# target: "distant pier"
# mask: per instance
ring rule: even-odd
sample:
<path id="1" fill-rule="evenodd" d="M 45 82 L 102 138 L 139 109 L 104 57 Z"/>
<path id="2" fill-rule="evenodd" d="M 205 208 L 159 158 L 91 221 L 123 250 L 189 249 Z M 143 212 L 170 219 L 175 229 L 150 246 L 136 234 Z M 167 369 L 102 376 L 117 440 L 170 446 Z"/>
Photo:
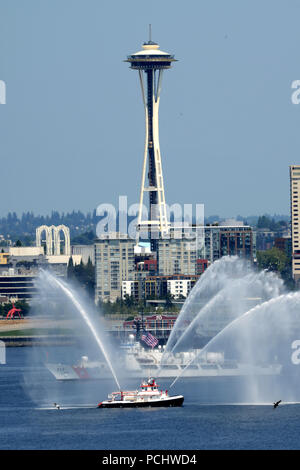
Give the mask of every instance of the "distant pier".
<path id="1" fill-rule="evenodd" d="M 75 336 L 61 335 L 43 335 L 21 336 L 13 336 L 1 336 L 1 341 L 4 342 L 6 347 L 13 347 L 36 346 L 68 346 L 77 345 L 79 338 Z"/>

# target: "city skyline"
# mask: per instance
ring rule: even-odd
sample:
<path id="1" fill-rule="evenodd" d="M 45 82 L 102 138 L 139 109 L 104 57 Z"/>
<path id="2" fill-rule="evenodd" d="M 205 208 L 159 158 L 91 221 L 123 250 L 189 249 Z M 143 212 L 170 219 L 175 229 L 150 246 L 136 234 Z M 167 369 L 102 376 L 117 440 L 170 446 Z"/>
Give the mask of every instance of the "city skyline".
<path id="1" fill-rule="evenodd" d="M 37 214 L 50 214 L 51 210 L 92 212 L 103 202 L 117 205 L 119 195 L 127 194 L 130 204 L 138 201 L 142 166 L 141 151 L 144 142 L 143 107 L 137 91 L 138 81 L 123 64 L 124 57 L 139 50 L 148 37 L 148 24 L 152 22 L 152 38 L 165 50 L 170 50 L 179 60 L 175 70 L 170 72 L 162 91 L 163 99 L 160 111 L 161 143 L 167 204 L 204 204 L 206 217 L 215 214 L 225 218 L 238 215 L 289 214 L 289 165 L 297 165 L 299 152 L 298 128 L 300 107 L 292 102 L 292 83 L 300 77 L 297 46 L 299 39 L 297 16 L 300 10 L 297 2 L 245 2 L 242 7 L 234 2 L 190 2 L 189 9 L 178 2 L 154 2 L 153 13 L 159 7 L 160 16 L 148 11 L 146 2 L 131 2 L 128 6 L 114 2 L 106 5 L 91 0 L 87 5 L 77 1 L 60 3 L 56 1 L 46 4 L 33 1 L 25 7 L 20 3 L 1 5 L 0 30 L 0 80 L 6 83 L 6 103 L 0 105 L 2 173 L 0 216 L 31 211 Z"/>

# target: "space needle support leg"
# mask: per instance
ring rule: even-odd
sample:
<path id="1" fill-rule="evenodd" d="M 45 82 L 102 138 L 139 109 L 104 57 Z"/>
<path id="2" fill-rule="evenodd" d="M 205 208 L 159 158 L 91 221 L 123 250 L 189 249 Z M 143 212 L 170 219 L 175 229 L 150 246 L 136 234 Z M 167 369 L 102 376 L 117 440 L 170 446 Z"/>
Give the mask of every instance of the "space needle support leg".
<path id="1" fill-rule="evenodd" d="M 142 222 L 143 207 L 143 202 L 145 183 L 146 169 L 147 165 L 148 145 L 148 110 L 146 98 L 144 82 L 143 77 L 143 71 L 139 69 L 139 76 L 144 106 L 145 112 L 145 138 L 144 157 L 142 174 L 142 178 L 140 196 L 139 208 L 138 217 L 138 225 Z M 137 230 L 137 234 L 136 238 L 138 244 L 139 234 L 139 230 Z"/>
<path id="2" fill-rule="evenodd" d="M 168 227 L 167 214 L 165 200 L 164 187 L 162 167 L 160 150 L 159 139 L 159 132 L 158 117 L 160 97 L 162 78 L 163 70 L 160 68 L 159 72 L 156 89 L 153 95 L 153 140 L 155 161 L 157 181 L 158 203 L 160 227 L 161 232 L 163 236 L 168 234 Z"/>

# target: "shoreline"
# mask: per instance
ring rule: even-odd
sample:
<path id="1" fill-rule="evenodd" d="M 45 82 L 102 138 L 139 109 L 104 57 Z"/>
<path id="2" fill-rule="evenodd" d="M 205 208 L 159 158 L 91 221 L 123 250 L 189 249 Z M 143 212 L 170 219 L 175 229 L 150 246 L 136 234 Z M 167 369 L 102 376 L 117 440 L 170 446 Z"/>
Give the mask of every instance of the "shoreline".
<path id="1" fill-rule="evenodd" d="M 5 347 L 21 347 L 44 346 L 72 346 L 78 344 L 79 337 L 75 336 L 59 335 L 36 335 L 34 336 L 0 336 L 0 342 L 2 341 L 5 345 Z"/>

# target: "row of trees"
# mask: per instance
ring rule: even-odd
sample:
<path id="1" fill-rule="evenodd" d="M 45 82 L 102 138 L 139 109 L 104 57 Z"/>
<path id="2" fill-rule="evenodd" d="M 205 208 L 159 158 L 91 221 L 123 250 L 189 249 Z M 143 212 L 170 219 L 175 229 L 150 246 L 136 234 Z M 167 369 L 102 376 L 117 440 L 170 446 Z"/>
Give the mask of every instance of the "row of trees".
<path id="1" fill-rule="evenodd" d="M 19 217 L 15 212 L 9 212 L 6 217 L 0 217 L 0 233 L 6 239 L 10 239 L 14 244 L 18 239 L 26 245 L 29 245 L 35 242 L 35 231 L 38 226 L 45 225 L 58 225 L 63 224 L 69 227 L 72 243 L 79 243 L 88 244 L 92 243 L 96 235 L 96 227 L 101 218 L 96 213 L 96 209 L 91 212 L 85 213 L 79 211 L 65 212 L 52 211 L 50 215 L 36 215 L 31 211 L 24 213 Z M 288 216 L 272 216 L 264 215 L 259 217 L 255 216 L 249 217 L 249 223 L 258 228 L 267 228 L 273 231 L 280 231 L 288 222 Z M 218 223 L 221 219 L 217 216 L 212 216 L 205 219 L 205 223 Z M 119 219 L 119 214 L 117 214 L 116 227 L 118 231 Z M 248 219 L 238 216 L 237 219 L 242 220 L 246 223 Z M 135 218 L 128 217 L 128 224 Z M 7 242 L 3 241 L 0 246 Z"/>
<path id="2" fill-rule="evenodd" d="M 145 299 L 137 301 L 133 296 L 126 295 L 124 300 L 119 298 L 114 302 L 99 302 L 99 308 L 101 312 L 105 315 L 117 314 L 126 315 L 134 317 L 134 316 L 142 313 L 146 314 L 153 313 L 153 306 L 146 303 Z M 162 304 L 157 308 L 157 313 L 170 312 L 171 309 L 173 313 L 179 311 L 179 306 L 173 303 L 173 296 L 168 292 L 164 298 L 154 298 L 150 300 L 162 300 L 166 302 Z"/>
<path id="3" fill-rule="evenodd" d="M 286 285 L 289 289 L 295 289 L 294 281 L 292 277 L 292 269 L 291 265 L 292 263 L 291 256 L 288 256 L 284 251 L 274 247 L 273 248 L 265 251 L 257 251 L 257 262 L 258 268 L 262 269 L 266 269 L 270 271 L 276 272 L 284 281 Z"/>
<path id="4" fill-rule="evenodd" d="M 70 257 L 67 270 L 67 274 L 68 280 L 73 281 L 80 285 L 81 289 L 86 293 L 89 298 L 94 298 L 95 284 L 95 268 L 92 263 L 90 257 L 85 265 L 81 260 L 81 264 L 75 265 L 73 263 L 72 257 Z"/>
<path id="5" fill-rule="evenodd" d="M 105 315 L 111 315 L 115 314 L 126 315 L 129 317 L 133 317 L 142 311 L 146 313 L 151 310 L 147 307 L 146 307 L 143 301 L 137 302 L 133 298 L 128 296 L 126 300 L 119 298 L 114 302 L 99 302 L 98 306 L 101 313 Z M 152 310 L 153 312 L 153 307 Z"/>
<path id="6" fill-rule="evenodd" d="M 276 220 L 265 215 L 259 217 L 256 226 L 259 229 L 268 229 L 275 232 L 278 231 L 285 229 L 288 225 L 289 222 L 285 220 L 275 221 Z"/>
<path id="7" fill-rule="evenodd" d="M 54 211 L 49 215 L 46 216 L 36 215 L 32 212 L 23 213 L 19 218 L 15 212 L 10 213 L 5 217 L 0 217 L 0 234 L 4 236 L 5 239 L 10 239 L 13 243 L 17 240 L 21 240 L 25 246 L 35 242 L 35 234 L 37 226 L 46 225 L 58 225 L 62 224 L 69 227 L 71 238 L 73 238 L 85 232 L 92 232 L 95 236 L 95 227 L 99 220 L 99 216 L 96 215 L 96 210 L 92 211 L 94 212 L 85 214 L 80 211 L 73 211 L 69 213 L 59 213 L 58 211 Z M 2 242 L 3 246 L 6 242 Z"/>

